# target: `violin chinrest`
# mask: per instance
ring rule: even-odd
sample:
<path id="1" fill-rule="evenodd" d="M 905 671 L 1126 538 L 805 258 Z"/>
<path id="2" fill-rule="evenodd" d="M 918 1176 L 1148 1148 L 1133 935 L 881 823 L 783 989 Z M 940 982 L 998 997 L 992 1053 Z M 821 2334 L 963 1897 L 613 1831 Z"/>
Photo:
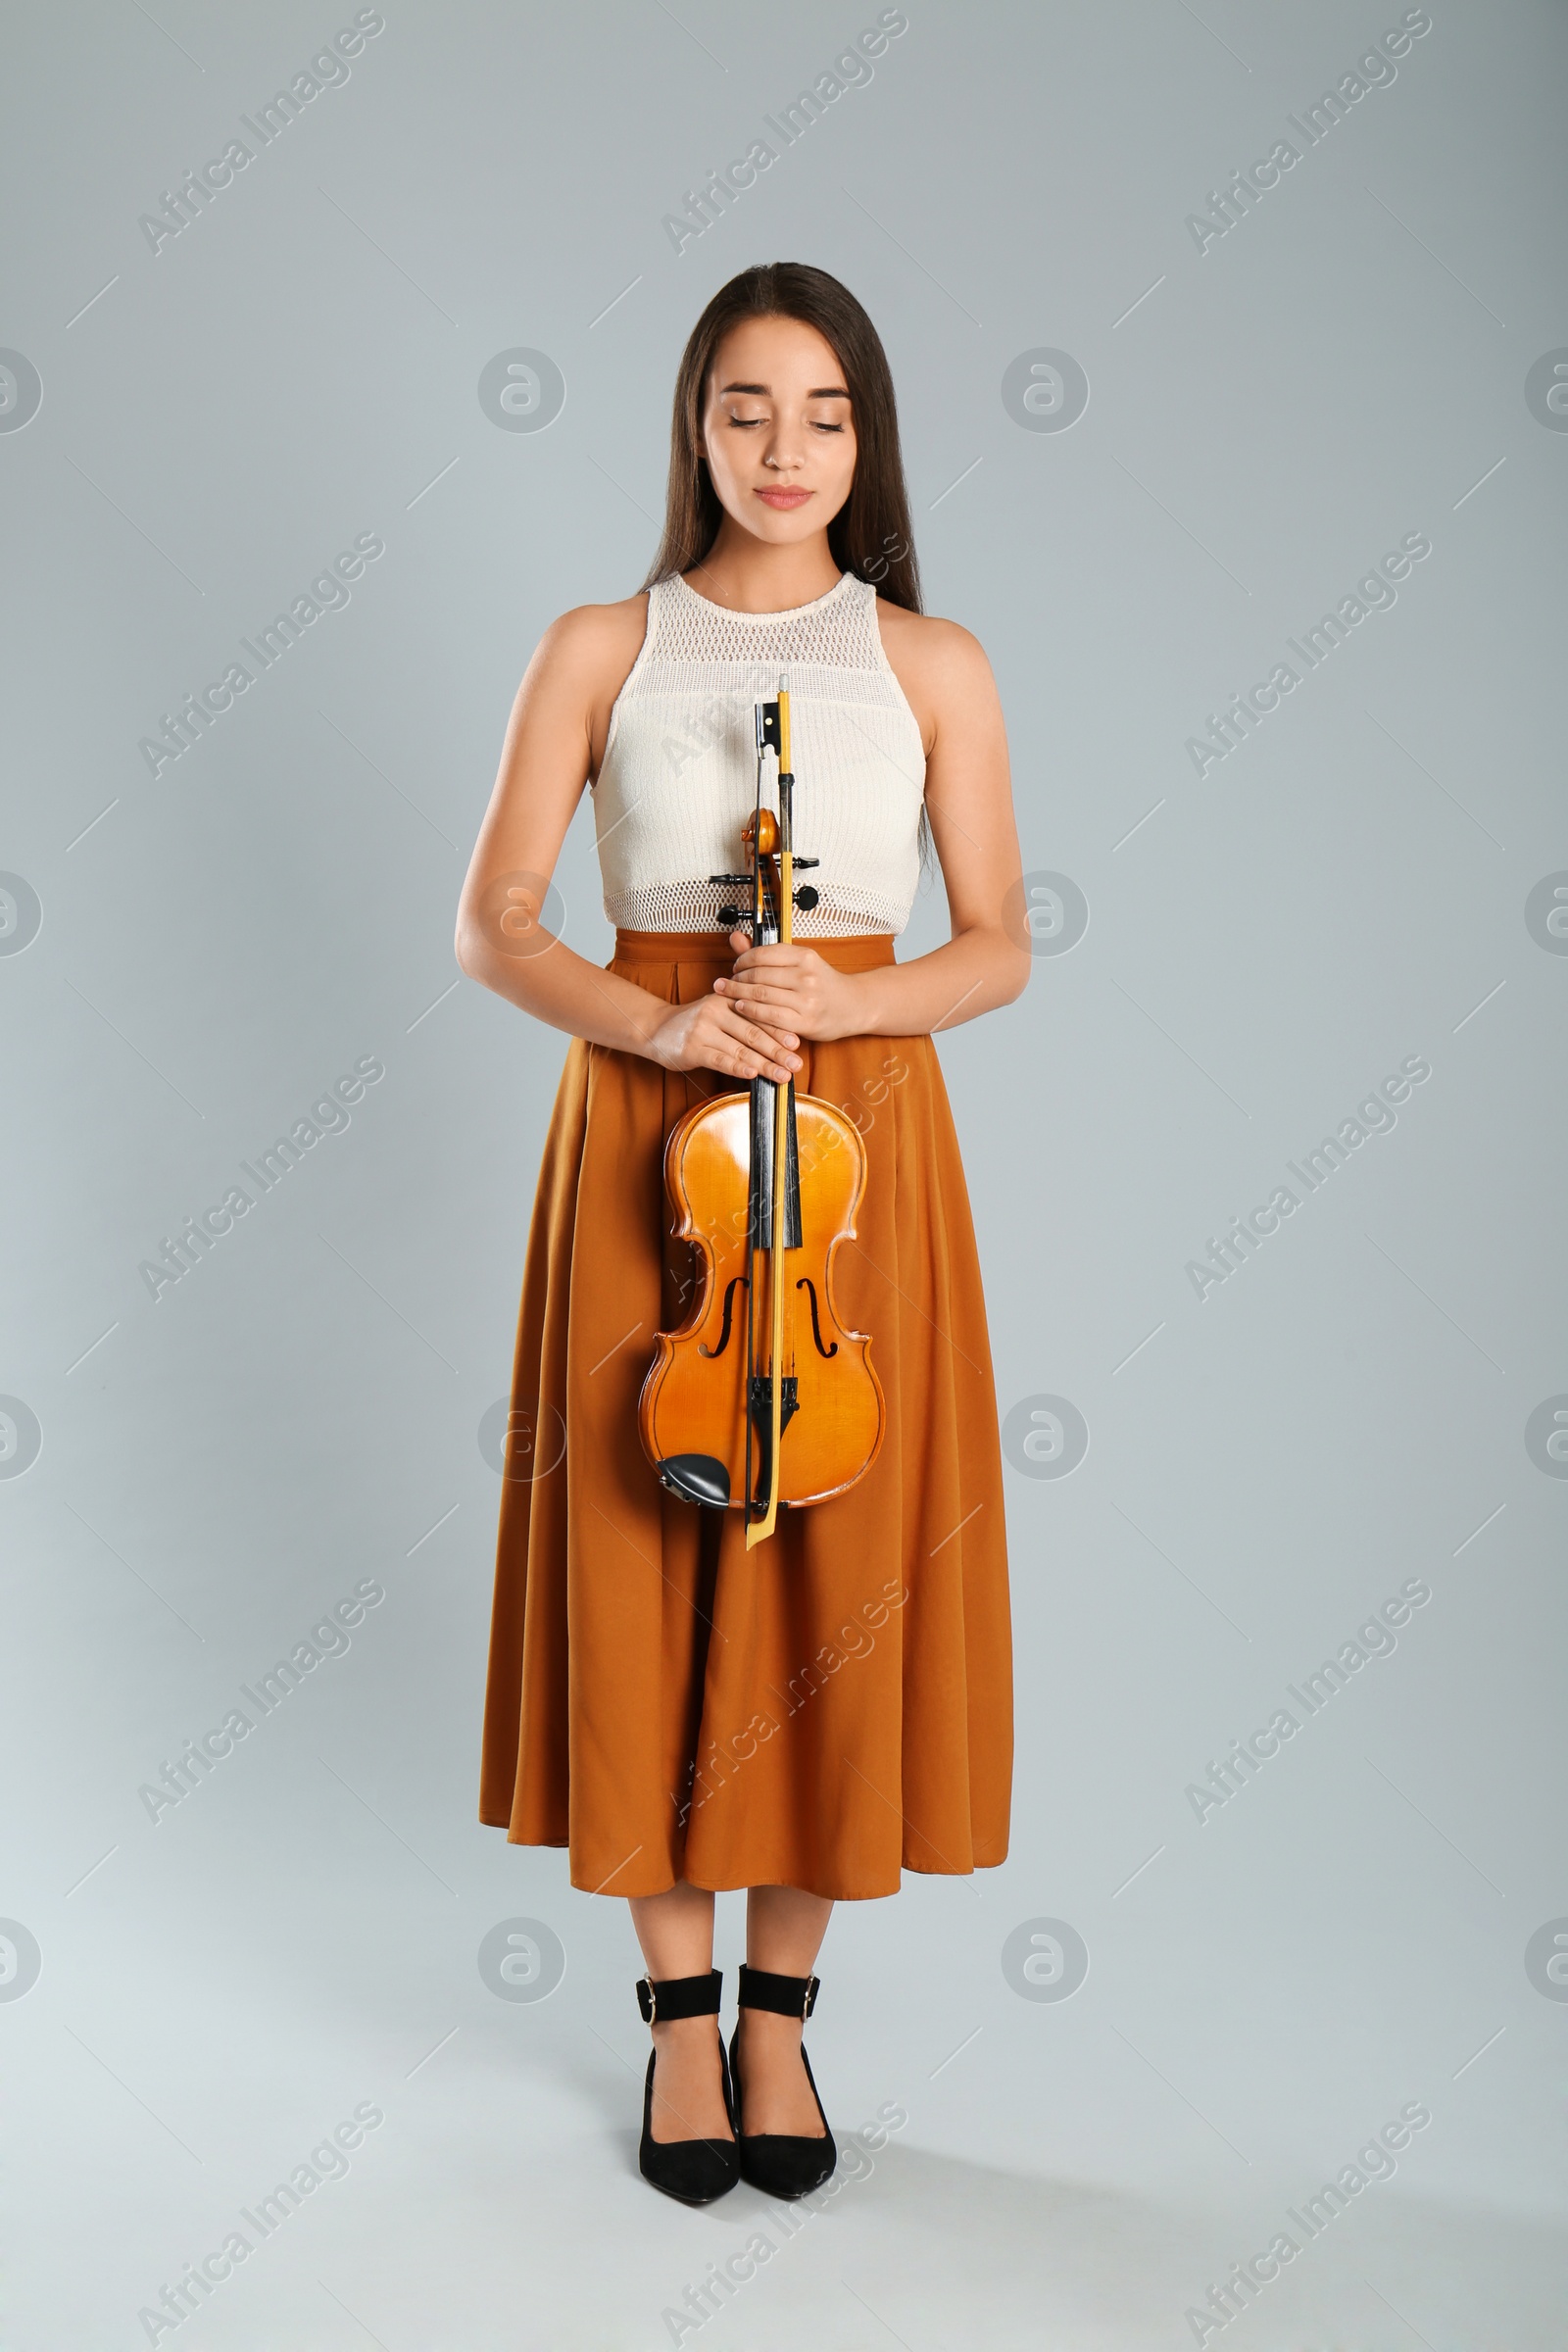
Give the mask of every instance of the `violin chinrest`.
<path id="1" fill-rule="evenodd" d="M 666 1456 L 656 1465 L 662 1484 L 679 1497 L 693 1502 L 723 1507 L 730 1503 L 730 1481 L 726 1465 L 714 1456 L 700 1451 Z"/>

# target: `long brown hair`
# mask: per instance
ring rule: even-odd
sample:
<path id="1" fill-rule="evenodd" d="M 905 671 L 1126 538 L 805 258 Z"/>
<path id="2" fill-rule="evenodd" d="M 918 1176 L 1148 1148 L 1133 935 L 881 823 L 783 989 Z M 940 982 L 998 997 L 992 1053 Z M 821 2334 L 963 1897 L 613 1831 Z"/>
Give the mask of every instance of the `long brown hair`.
<path id="1" fill-rule="evenodd" d="M 864 308 L 836 277 L 806 264 L 776 263 L 751 267 L 720 287 L 702 313 L 684 349 L 675 385 L 665 518 L 661 546 L 643 587 L 690 569 L 708 556 L 724 514 L 710 477 L 703 447 L 702 416 L 710 370 L 724 334 L 745 319 L 775 315 L 813 326 L 831 346 L 839 361 L 852 403 L 857 440 L 857 463 L 850 497 L 828 527 L 829 551 L 841 569 L 870 580 L 884 599 L 917 613 L 922 607 L 900 442 L 893 381 L 882 343 Z"/>

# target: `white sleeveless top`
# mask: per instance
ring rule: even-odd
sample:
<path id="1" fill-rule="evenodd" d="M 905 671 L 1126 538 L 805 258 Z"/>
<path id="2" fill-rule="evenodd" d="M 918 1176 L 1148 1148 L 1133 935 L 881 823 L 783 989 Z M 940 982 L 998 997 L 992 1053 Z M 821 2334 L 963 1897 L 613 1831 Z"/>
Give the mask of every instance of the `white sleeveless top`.
<path id="1" fill-rule="evenodd" d="M 606 915 L 617 927 L 656 932 L 718 929 L 715 912 L 727 894 L 708 883 L 710 874 L 744 871 L 742 832 L 756 803 L 755 702 L 774 696 L 783 673 L 791 694 L 794 847 L 821 862 L 799 877 L 820 893 L 816 907 L 794 917 L 798 938 L 904 930 L 918 881 L 925 763 L 919 726 L 881 647 L 874 585 L 847 571 L 827 594 L 804 606 L 766 614 L 720 608 L 674 575 L 650 589 L 645 642 L 612 711 L 605 757 L 593 795 Z M 776 807 L 772 760 L 764 770 L 764 803 Z"/>

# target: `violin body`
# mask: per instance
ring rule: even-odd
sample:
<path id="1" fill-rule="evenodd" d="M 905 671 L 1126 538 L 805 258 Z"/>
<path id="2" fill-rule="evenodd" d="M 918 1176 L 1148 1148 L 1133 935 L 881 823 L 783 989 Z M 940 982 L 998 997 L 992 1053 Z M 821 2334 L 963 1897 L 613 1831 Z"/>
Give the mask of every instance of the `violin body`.
<path id="1" fill-rule="evenodd" d="M 779 1505 L 808 1505 L 843 1493 L 868 1469 L 881 1445 L 886 1409 L 865 1335 L 843 1327 L 833 1301 L 833 1261 L 840 1245 L 851 1239 L 867 1173 L 864 1144 L 853 1123 L 832 1102 L 780 1088 L 793 1111 L 781 1249 L 770 1250 L 772 1200 L 756 1200 L 758 1096 L 772 1105 L 772 1088 L 720 1092 L 685 1114 L 667 1138 L 663 1172 L 675 1234 L 692 1245 L 700 1267 L 696 1302 L 680 1331 L 659 1335 L 639 1404 L 643 1446 L 665 1486 L 688 1500 L 753 1510 L 770 1495 Z M 758 1375 L 759 1362 L 777 1367 L 781 1390 L 778 1480 L 772 1481 L 769 1376 Z M 779 1280 L 781 1348 L 771 1353 L 774 1279 Z"/>

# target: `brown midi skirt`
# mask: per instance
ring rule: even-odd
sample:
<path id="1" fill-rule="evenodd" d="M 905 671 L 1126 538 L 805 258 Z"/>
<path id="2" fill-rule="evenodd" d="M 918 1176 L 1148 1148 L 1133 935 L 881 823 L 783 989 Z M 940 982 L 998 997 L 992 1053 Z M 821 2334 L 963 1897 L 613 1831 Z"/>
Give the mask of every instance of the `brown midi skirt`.
<path id="1" fill-rule="evenodd" d="M 712 1072 L 669 1073 L 645 1057 L 571 1041 L 548 1134 L 526 1253 L 502 1492 L 478 1816 L 519 1843 L 568 1846 L 571 1884 L 611 1895 L 656 1894 L 681 1879 L 710 1890 L 777 1883 L 835 1899 L 894 1893 L 903 1868 L 952 1875 L 1001 1863 L 1007 1852 L 1012 1742 L 1010 1626 L 998 1421 L 980 1270 L 961 1162 L 938 1058 L 928 1037 L 858 1037 L 803 1046 L 797 1088 L 840 1104 L 863 1135 L 869 1169 L 855 1239 L 838 1248 L 832 1281 L 841 1324 L 869 1333 L 888 1419 L 872 1468 L 842 1496 L 780 1514 L 776 1536 L 747 1553 L 742 1511 L 700 1508 L 663 1491 L 640 1444 L 636 1408 L 658 1330 L 677 1328 L 689 1313 L 694 1253 L 671 1236 L 662 1157 L 668 1131 L 689 1106 L 728 1083 Z M 705 995 L 733 960 L 723 935 L 619 933 L 611 969 L 672 1004 Z M 857 970 L 895 960 L 891 936 L 811 941 L 838 969 Z"/>

